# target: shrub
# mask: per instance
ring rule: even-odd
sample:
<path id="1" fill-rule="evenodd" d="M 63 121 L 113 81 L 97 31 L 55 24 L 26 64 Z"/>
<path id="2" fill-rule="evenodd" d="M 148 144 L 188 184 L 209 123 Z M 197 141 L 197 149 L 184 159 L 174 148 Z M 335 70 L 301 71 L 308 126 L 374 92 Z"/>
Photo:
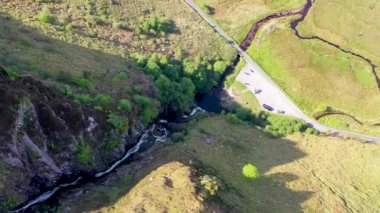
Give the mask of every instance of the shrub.
<path id="1" fill-rule="evenodd" d="M 90 95 L 86 94 L 73 94 L 73 97 L 75 101 L 83 104 L 89 105 L 93 103 L 94 101 L 92 97 Z"/>
<path id="2" fill-rule="evenodd" d="M 133 87 L 133 92 L 137 93 L 138 94 L 142 94 L 143 90 L 142 86 L 141 85 L 137 85 Z"/>
<path id="3" fill-rule="evenodd" d="M 200 7 L 206 14 L 210 15 L 211 13 L 210 7 L 206 4 L 204 3 L 203 2 L 200 6 Z"/>
<path id="4" fill-rule="evenodd" d="M 29 64 L 27 68 L 29 70 L 27 71 L 33 72 L 37 71 L 38 67 L 37 64 L 31 63 L 33 64 Z"/>
<path id="5" fill-rule="evenodd" d="M 153 108 L 146 108 L 145 110 L 144 108 L 143 115 L 143 122 L 146 124 L 150 123 L 153 119 L 157 118 L 158 114 L 159 116 L 159 111 L 157 109 Z"/>
<path id="6" fill-rule="evenodd" d="M 236 114 L 238 118 L 244 121 L 251 121 L 253 120 L 253 116 L 250 110 L 242 107 L 238 107 L 235 111 L 236 111 Z"/>
<path id="7" fill-rule="evenodd" d="M 74 28 L 72 24 L 67 24 L 65 27 L 65 31 L 70 32 L 68 33 L 72 33 Z"/>
<path id="8" fill-rule="evenodd" d="M 230 114 L 230 113 L 226 115 L 225 118 L 227 122 L 235 125 L 240 123 L 241 122 L 239 118 L 238 119 L 237 115 L 233 114 Z"/>
<path id="9" fill-rule="evenodd" d="M 227 76 L 227 77 L 224 83 L 224 86 L 228 88 L 234 83 L 236 78 L 242 69 L 245 65 L 246 64 L 244 60 L 240 60 L 239 62 L 231 74 Z"/>
<path id="10" fill-rule="evenodd" d="M 53 17 L 48 7 L 44 7 L 41 12 L 37 15 L 37 19 L 39 22 L 46 23 L 52 23 L 53 19 Z"/>
<path id="11" fill-rule="evenodd" d="M 124 71 L 123 71 L 121 72 L 117 75 L 118 80 L 119 79 L 120 80 L 124 80 L 128 77 L 128 73 Z"/>
<path id="12" fill-rule="evenodd" d="M 127 99 L 121 99 L 119 102 L 118 108 L 121 110 L 127 111 L 129 114 L 132 110 L 132 106 L 131 102 Z"/>
<path id="13" fill-rule="evenodd" d="M 309 134 L 318 135 L 321 133 L 317 130 L 313 128 L 310 127 L 306 129 L 305 133 Z"/>
<path id="14" fill-rule="evenodd" d="M 213 66 L 214 73 L 215 72 L 221 74 L 223 74 L 227 68 L 227 66 L 228 66 L 226 62 L 222 61 L 216 61 Z"/>
<path id="15" fill-rule="evenodd" d="M 151 102 L 150 98 L 140 95 L 135 95 L 134 97 L 134 101 L 142 108 L 144 109 L 150 105 L 151 103 Z"/>
<path id="16" fill-rule="evenodd" d="M 90 89 L 92 85 L 92 82 L 91 84 L 90 80 L 87 79 L 82 77 L 72 77 L 71 82 L 78 86 L 82 87 L 83 88 Z"/>
<path id="17" fill-rule="evenodd" d="M 108 115 L 108 117 L 107 122 L 109 123 L 115 128 L 122 132 L 126 131 L 128 128 L 128 122 L 127 118 L 112 113 Z"/>
<path id="18" fill-rule="evenodd" d="M 95 106 L 94 109 L 95 111 L 102 112 L 104 110 L 102 106 Z"/>
<path id="19" fill-rule="evenodd" d="M 141 54 L 136 54 L 132 57 L 134 57 L 137 63 L 140 67 L 145 67 L 147 63 L 148 60 L 147 57 Z"/>
<path id="20" fill-rule="evenodd" d="M 271 114 L 266 118 L 268 122 L 265 127 L 265 131 L 275 137 L 296 132 L 304 132 L 309 127 L 307 123 L 301 120 L 300 120 L 287 116 Z"/>
<path id="21" fill-rule="evenodd" d="M 216 195 L 217 190 L 218 192 L 219 184 L 215 176 L 211 178 L 209 175 L 205 175 L 200 177 L 200 182 L 201 184 L 207 192 L 211 195 Z"/>
<path id="22" fill-rule="evenodd" d="M 154 16 L 150 16 L 149 19 L 145 20 L 140 27 L 140 28 L 143 32 L 148 33 L 154 34 L 167 32 L 168 33 L 172 31 L 174 26 L 172 25 L 174 25 L 173 21 L 164 19 L 165 18 Z"/>
<path id="23" fill-rule="evenodd" d="M 114 150 L 120 143 L 120 140 L 116 138 L 113 139 L 104 146 L 105 150 L 110 151 Z"/>
<path id="24" fill-rule="evenodd" d="M 252 164 L 248 163 L 250 164 L 247 164 L 243 167 L 242 172 L 244 176 L 245 177 L 251 179 L 255 179 L 259 177 L 260 175 L 260 173 L 257 167 Z"/>
<path id="25" fill-rule="evenodd" d="M 8 75 L 10 80 L 13 81 L 15 81 L 18 75 L 18 69 L 15 67 L 11 67 L 13 68 L 10 68 L 7 72 Z"/>
<path id="26" fill-rule="evenodd" d="M 91 159 L 91 155 L 92 151 L 90 145 L 86 143 L 82 140 L 79 144 L 76 151 L 76 156 L 78 160 L 81 164 L 86 165 L 90 163 Z"/>
<path id="27" fill-rule="evenodd" d="M 112 97 L 109 96 L 104 94 L 97 94 L 95 98 L 96 103 L 99 104 L 104 105 L 111 104 L 113 101 Z"/>

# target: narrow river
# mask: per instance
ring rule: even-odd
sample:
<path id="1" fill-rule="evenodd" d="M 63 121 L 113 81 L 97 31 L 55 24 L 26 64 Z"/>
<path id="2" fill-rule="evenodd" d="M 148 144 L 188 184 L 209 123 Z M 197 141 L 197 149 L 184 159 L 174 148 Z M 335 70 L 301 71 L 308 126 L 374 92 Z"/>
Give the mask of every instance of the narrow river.
<path id="1" fill-rule="evenodd" d="M 99 179 L 114 171 L 119 166 L 126 162 L 132 155 L 140 151 L 141 147 L 157 143 L 165 142 L 170 134 L 169 130 L 165 126 L 167 120 L 160 120 L 149 127 L 149 129 L 144 132 L 136 145 L 129 149 L 122 158 L 114 163 L 106 170 L 98 173 L 91 177 L 79 177 L 74 181 L 70 183 L 61 184 L 33 199 L 12 211 L 14 213 L 19 213 L 24 212 L 34 205 L 44 203 L 58 194 L 66 190 L 79 187 L 87 182 Z M 302 36 L 297 29 L 297 26 L 304 20 L 313 4 L 313 0 L 307 0 L 303 8 L 299 10 L 285 11 L 270 15 L 254 24 L 241 45 L 242 50 L 247 50 L 254 40 L 257 33 L 265 24 L 275 19 L 298 15 L 301 17 L 291 22 L 291 27 L 299 39 L 308 40 L 315 39 L 335 47 L 344 52 L 360 58 L 364 60 L 372 67 L 372 71 L 379 89 L 380 91 L 380 80 L 376 72 L 377 66 L 369 59 L 352 51 L 343 49 L 338 45 L 317 36 Z M 223 84 L 226 77 L 234 70 L 240 59 L 238 55 L 230 66 L 223 75 L 217 87 L 209 94 L 197 94 L 197 103 L 198 107 L 194 108 L 190 114 L 183 117 L 190 117 L 201 111 L 220 113 L 223 109 L 221 102 L 221 96 L 223 89 Z"/>
<path id="2" fill-rule="evenodd" d="M 243 50 L 247 50 L 251 45 L 254 40 L 257 33 L 265 24 L 273 20 L 281 18 L 293 16 L 298 15 L 301 17 L 294 20 L 290 23 L 291 30 L 292 29 L 297 37 L 302 40 L 318 40 L 329 45 L 334 47 L 345 53 L 352 55 L 359 58 L 363 60 L 371 66 L 371 70 L 376 82 L 377 86 L 380 92 L 380 78 L 376 71 L 377 65 L 373 63 L 370 59 L 351 50 L 347 50 L 336 44 L 318 36 L 312 35 L 314 36 L 306 36 L 302 35 L 297 29 L 297 27 L 300 23 L 304 21 L 314 3 L 314 0 L 306 0 L 306 2 L 301 10 L 284 11 L 270 15 L 266 17 L 255 23 L 244 40 L 240 46 Z"/>

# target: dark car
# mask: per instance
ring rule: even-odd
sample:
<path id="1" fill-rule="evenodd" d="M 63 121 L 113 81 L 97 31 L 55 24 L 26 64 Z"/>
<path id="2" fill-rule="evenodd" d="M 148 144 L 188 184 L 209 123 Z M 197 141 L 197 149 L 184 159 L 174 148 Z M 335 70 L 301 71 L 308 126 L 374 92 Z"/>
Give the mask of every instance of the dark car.
<path id="1" fill-rule="evenodd" d="M 252 69 L 249 70 L 253 73 L 254 73 L 254 70 Z"/>
<path id="2" fill-rule="evenodd" d="M 275 110 L 273 108 L 273 107 L 270 106 L 266 104 L 263 104 L 263 106 L 266 110 L 271 111 Z"/>
<path id="3" fill-rule="evenodd" d="M 283 110 L 277 110 L 277 113 L 281 114 L 285 114 L 285 111 Z"/>
<path id="4" fill-rule="evenodd" d="M 255 89 L 254 92 L 256 94 L 258 94 L 262 92 L 262 90 L 260 89 Z"/>

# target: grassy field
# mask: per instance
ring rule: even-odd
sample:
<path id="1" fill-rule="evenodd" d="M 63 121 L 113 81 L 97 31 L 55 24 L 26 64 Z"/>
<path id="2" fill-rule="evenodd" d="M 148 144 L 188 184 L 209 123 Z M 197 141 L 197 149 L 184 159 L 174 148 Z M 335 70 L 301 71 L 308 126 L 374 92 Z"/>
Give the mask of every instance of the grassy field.
<path id="1" fill-rule="evenodd" d="M 254 23 L 267 16 L 280 11 L 297 9 L 302 7 L 305 1 L 301 0 L 228 0 L 224 1 L 218 0 L 196 0 L 197 3 L 202 6 L 205 5 L 210 8 L 210 14 L 220 27 L 226 31 L 233 39 L 239 43 L 242 42 Z"/>
<path id="2" fill-rule="evenodd" d="M 183 2 L 179 0 L 170 0 L 170 2 L 162 0 L 156 1 L 141 0 L 137 1 L 123 1 L 119 4 L 111 4 L 109 0 L 89 1 L 77 1 L 67 0 L 56 3 L 37 3 L 37 1 L 7 1 L 0 1 L 0 21 L 3 28 L 0 33 L 0 42 L 2 49 L 0 56 L 0 64 L 10 70 L 24 74 L 30 74 L 55 83 L 58 78 L 68 78 L 72 75 L 80 76 L 84 75 L 93 77 L 92 84 L 101 87 L 114 86 L 114 84 L 98 84 L 97 79 L 101 78 L 101 82 L 110 81 L 122 71 L 128 70 L 129 76 L 122 83 L 131 87 L 138 86 L 145 78 L 143 74 L 137 71 L 136 64 L 131 58 L 136 54 L 149 55 L 153 53 L 160 53 L 181 59 L 188 58 L 193 59 L 198 55 L 203 55 L 210 59 L 230 61 L 234 56 L 235 51 L 231 48 L 190 8 Z M 152 17 L 157 17 L 168 22 L 171 30 L 155 32 L 141 32 L 142 25 Z M 39 19 L 42 12 L 47 10 L 50 18 L 47 24 Z M 145 85 L 150 86 L 145 80 Z M 174 4 L 176 9 L 171 8 Z"/>
<path id="3" fill-rule="evenodd" d="M 378 38 L 380 26 L 380 4 L 377 0 L 352 1 L 336 0 L 338 1 L 318 0 L 314 4 L 311 10 L 303 23 L 298 27 L 303 35 L 317 35 L 343 47 L 345 49 L 354 51 L 372 60 L 375 64 L 380 65 L 380 43 L 378 42 Z M 335 14 L 327 17 L 326 14 Z"/>
<path id="4" fill-rule="evenodd" d="M 167 1 L 163 0 L 153 1 L 144 0 L 132 1 L 122 1 L 117 4 L 112 4 L 106 0 L 92 1 L 79 1 L 65 0 L 58 3 L 36 3 L 33 1 L 2 1 L 0 4 L 0 12 L 15 18 L 27 25 L 36 28 L 49 37 L 93 49 L 101 50 L 108 53 L 124 56 L 136 53 L 141 53 L 148 54 L 154 52 L 159 52 L 173 55 L 182 53 L 193 55 L 203 54 L 209 57 L 221 57 L 225 59 L 230 59 L 233 55 L 233 50 L 218 36 L 214 34 L 212 29 L 197 16 L 183 1 L 177 0 L 173 0 Z M 159 17 L 170 22 L 170 31 L 155 35 L 149 32 L 145 33 L 138 29 L 144 22 L 152 16 Z M 47 7 L 53 17 L 51 23 L 42 23 L 38 19 L 38 15 Z"/>
<path id="5" fill-rule="evenodd" d="M 211 172 L 222 180 L 222 186 L 218 196 L 226 204 L 242 212 L 256 211 L 267 212 L 280 212 L 321 211 L 338 212 L 353 211 L 370 212 L 380 208 L 379 197 L 380 199 L 379 188 L 380 179 L 377 175 L 380 171 L 379 160 L 380 146 L 364 144 L 359 142 L 349 141 L 333 138 L 296 134 L 280 139 L 268 139 L 259 131 L 244 125 L 232 126 L 219 117 L 202 120 L 190 133 L 183 144 L 178 144 L 179 152 L 184 152 L 189 158 L 203 166 L 207 172 Z M 245 163 L 254 163 L 264 175 L 256 181 L 251 181 L 242 177 L 241 169 Z"/>
<path id="6" fill-rule="evenodd" d="M 254 95 L 251 91 L 247 89 L 245 85 L 237 81 L 235 81 L 231 86 L 231 87 L 227 89 L 228 93 L 230 97 L 233 101 L 232 107 L 237 106 L 245 106 L 243 107 L 249 109 L 253 112 L 257 112 L 261 110 L 260 104 L 258 102 Z"/>
<path id="7" fill-rule="evenodd" d="M 335 48 L 316 40 L 299 40 L 289 28 L 283 27 L 285 25 L 277 24 L 282 27 L 276 27 L 269 32 L 265 33 L 260 32 L 260 36 L 253 43 L 248 52 L 264 69 L 308 115 L 314 116 L 318 114 L 321 108 L 337 110 L 353 115 L 364 123 L 366 127 L 358 126 L 350 120 L 344 121 L 344 126 L 348 129 L 368 134 L 380 135 L 379 129 L 371 126 L 379 121 L 380 117 L 380 111 L 376 109 L 380 102 L 380 96 L 373 77 L 371 73 L 371 67 L 361 59 L 342 52 Z M 322 123 L 329 124 L 335 124 L 340 123 L 343 121 L 327 122 L 323 118 Z M 332 125 L 336 127 L 340 127 L 343 125 Z M 289 19 L 281 20 L 286 23 Z"/>
<path id="8" fill-rule="evenodd" d="M 176 59 L 180 63 L 186 59 L 193 61 L 202 57 L 205 61 L 223 61 L 227 63 L 234 57 L 235 51 L 206 24 L 187 4 L 179 0 L 167 0 L 151 1 L 146 0 L 132 1 L 124 1 L 114 4 L 110 0 L 88 1 L 75 1 L 71 0 L 57 1 L 20 1 L 7 1 L 0 1 L 0 23 L 3 28 L 0 32 L 0 44 L 2 48 L 0 55 L 0 65 L 5 67 L 11 74 L 25 74 L 34 76 L 62 89 L 65 94 L 84 104 L 93 105 L 97 110 L 111 112 L 120 111 L 118 104 L 122 100 L 132 103 L 126 103 L 135 111 L 139 111 L 139 106 L 132 100 L 135 95 L 141 95 L 153 99 L 151 108 L 159 108 L 157 100 L 159 95 L 155 92 L 152 77 L 145 74 L 135 61 L 136 55 L 141 54 L 150 57 L 152 53 L 158 53 L 158 58 L 164 54 L 169 57 L 161 63 L 167 63 L 169 59 Z M 153 113 L 149 108 L 143 113 L 148 117 Z M 158 66 L 155 62 L 150 64 L 155 70 Z M 177 72 L 181 75 L 184 67 L 180 67 Z"/>
<path id="9" fill-rule="evenodd" d="M 299 40 L 289 28 L 289 17 L 266 24 L 258 34 L 249 51 L 250 54 L 305 112 L 311 116 L 317 115 L 321 108 L 329 108 L 347 113 L 359 119 L 365 125 L 358 125 L 351 120 L 340 116 L 335 116 L 321 120 L 322 123 L 367 134 L 380 135 L 379 129 L 375 126 L 380 120 L 380 111 L 376 108 L 380 103 L 380 96 L 373 76 L 371 72 L 371 68 L 367 62 L 351 55 L 342 52 L 335 48 L 316 40 Z M 330 2 L 316 1 L 306 19 L 305 23 L 301 23 L 299 27 L 301 33 L 308 36 L 317 35 L 341 46 L 346 49 L 359 53 L 377 63 L 379 49 L 375 40 L 378 30 L 379 21 L 377 12 L 379 7 L 377 2 L 369 0 L 354 3 L 345 1 Z M 241 42 L 252 24 L 264 16 L 282 10 L 300 8 L 304 1 L 228 1 L 198 0 L 198 4 L 204 7 L 209 6 L 210 16 L 237 41 Z M 336 14 L 331 18 L 325 13 Z"/>
<path id="10" fill-rule="evenodd" d="M 205 119 L 196 124 L 182 142 L 172 145 L 167 145 L 141 155 L 139 158 L 148 163 L 134 171 L 132 181 L 133 185 L 152 171 L 161 166 L 173 161 L 179 161 L 196 169 L 196 176 L 207 175 L 216 176 L 220 184 L 216 197 L 209 197 L 206 201 L 230 207 L 221 209 L 230 212 L 375 212 L 380 208 L 380 179 L 378 175 L 380 171 L 380 146 L 336 138 L 296 134 L 277 139 L 268 139 L 263 132 L 244 124 L 233 125 L 225 121 L 222 115 Z M 86 189 L 86 195 L 78 198 L 68 196 L 71 202 L 61 204 L 65 206 L 70 205 L 73 211 L 78 206 L 82 206 L 81 210 L 100 209 L 99 204 L 108 209 L 113 206 L 120 207 L 121 200 L 125 200 L 127 192 L 120 192 L 123 188 L 121 184 L 113 187 L 118 189 L 119 193 L 113 194 L 113 201 L 107 201 L 107 189 L 112 186 L 112 182 L 106 180 L 107 184 L 93 184 L 98 190 Z M 242 176 L 242 167 L 248 163 L 255 164 L 263 175 L 255 180 L 249 180 Z M 130 177 L 128 172 L 120 167 L 117 173 L 120 180 L 126 177 Z M 91 208 L 93 200 L 97 200 L 98 208 Z M 163 193 L 161 197 L 165 197 L 167 193 Z M 100 189 L 105 190 L 103 194 Z M 85 203 L 81 198 L 86 199 Z"/>

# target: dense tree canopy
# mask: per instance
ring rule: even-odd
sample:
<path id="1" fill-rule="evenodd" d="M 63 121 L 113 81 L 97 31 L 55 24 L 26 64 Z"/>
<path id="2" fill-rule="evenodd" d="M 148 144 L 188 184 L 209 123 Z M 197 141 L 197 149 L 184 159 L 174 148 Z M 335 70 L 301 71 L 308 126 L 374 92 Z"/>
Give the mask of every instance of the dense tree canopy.
<path id="1" fill-rule="evenodd" d="M 148 57 L 141 55 L 135 55 L 138 65 L 144 68 L 145 72 L 153 77 L 155 81 L 155 84 L 161 105 L 166 109 L 179 110 L 189 110 L 189 108 L 192 104 L 194 100 L 194 96 L 197 91 L 203 93 L 208 92 L 215 86 L 219 80 L 221 75 L 227 68 L 227 63 L 223 61 L 213 61 L 200 55 L 192 59 L 188 58 L 183 60 L 179 60 L 170 58 L 166 55 L 160 55 L 155 53 Z"/>

